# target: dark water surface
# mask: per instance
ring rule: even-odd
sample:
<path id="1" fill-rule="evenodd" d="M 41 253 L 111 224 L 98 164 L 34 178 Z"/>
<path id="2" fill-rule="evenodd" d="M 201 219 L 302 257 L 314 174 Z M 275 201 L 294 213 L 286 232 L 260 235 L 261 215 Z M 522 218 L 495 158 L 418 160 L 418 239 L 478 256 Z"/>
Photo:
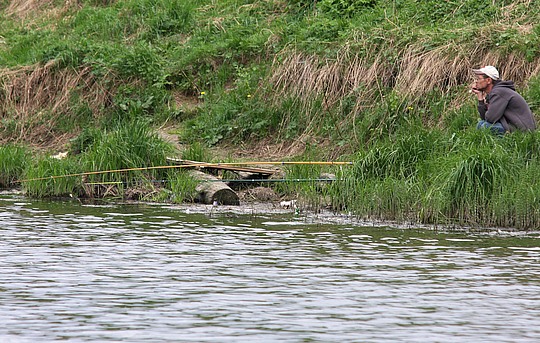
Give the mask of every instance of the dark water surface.
<path id="1" fill-rule="evenodd" d="M 192 214 L 169 206 L 153 205 L 123 205 L 93 206 L 70 202 L 45 202 L 4 195 L 0 200 L 0 342 L 296 342 L 540 342 L 540 237 L 539 233 L 476 233 L 356 226 L 352 224 L 321 224 L 293 214 L 270 215 Z"/>

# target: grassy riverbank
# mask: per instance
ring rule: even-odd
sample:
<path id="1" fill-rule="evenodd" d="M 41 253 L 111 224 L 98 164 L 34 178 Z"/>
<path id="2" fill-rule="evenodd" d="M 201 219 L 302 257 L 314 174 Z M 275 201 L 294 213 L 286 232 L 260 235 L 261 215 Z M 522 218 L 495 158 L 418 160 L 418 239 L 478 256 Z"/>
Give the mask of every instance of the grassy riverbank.
<path id="1" fill-rule="evenodd" d="M 185 154 L 202 154 L 216 146 L 247 151 L 260 158 L 264 146 L 270 156 L 298 160 L 353 160 L 352 167 L 293 166 L 287 169 L 290 178 L 317 178 L 321 172 L 335 172 L 340 180 L 326 188 L 314 183 L 276 184 L 279 194 L 300 195 L 310 207 L 327 206 L 371 218 L 418 222 L 530 228 L 539 226 L 538 134 L 513 134 L 498 138 L 474 129 L 477 117 L 474 100 L 467 91 L 472 68 L 484 64 L 496 64 L 505 79 L 513 79 L 535 113 L 540 113 L 540 24 L 540 6 L 531 1 L 494 1 L 468 0 L 463 2 L 358 0 L 284 1 L 136 0 L 114 1 L 79 0 L 73 1 L 0 1 L 1 124 L 0 135 L 0 186 L 8 188 L 13 180 L 40 179 L 22 184 L 27 194 L 34 196 L 89 194 L 102 197 L 107 189 L 85 189 L 89 183 L 118 182 L 117 197 L 128 190 L 153 199 L 180 201 L 192 199 L 193 180 L 174 171 L 155 169 L 130 173 L 111 173 L 80 178 L 39 179 L 53 175 L 76 174 L 91 171 L 161 166 L 174 150 L 154 133 L 157 127 L 174 127 L 173 133 L 186 148 Z M 46 157 L 61 151 L 71 152 L 63 161 Z M 159 188 L 154 180 L 177 180 Z M 217 156 L 214 160 L 228 160 L 232 156 Z"/>

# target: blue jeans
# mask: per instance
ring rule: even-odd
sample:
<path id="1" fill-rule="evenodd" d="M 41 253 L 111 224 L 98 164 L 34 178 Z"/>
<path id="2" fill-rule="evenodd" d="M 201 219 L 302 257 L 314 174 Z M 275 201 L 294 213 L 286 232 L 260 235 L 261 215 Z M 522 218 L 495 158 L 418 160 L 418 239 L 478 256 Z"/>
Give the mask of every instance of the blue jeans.
<path id="1" fill-rule="evenodd" d="M 489 122 L 484 120 L 480 120 L 477 125 L 477 129 L 487 129 L 489 128 L 493 133 L 500 134 L 504 134 L 506 131 L 502 125 L 502 124 L 498 122 L 496 123 L 491 123 Z"/>

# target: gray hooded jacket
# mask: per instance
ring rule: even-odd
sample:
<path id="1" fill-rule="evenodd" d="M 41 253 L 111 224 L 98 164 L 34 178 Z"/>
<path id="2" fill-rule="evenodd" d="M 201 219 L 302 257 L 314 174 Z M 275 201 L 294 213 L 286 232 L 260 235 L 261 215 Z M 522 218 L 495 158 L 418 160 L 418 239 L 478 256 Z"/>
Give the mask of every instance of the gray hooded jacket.
<path id="1" fill-rule="evenodd" d="M 486 98 L 486 101 L 479 101 L 478 109 L 481 119 L 485 120 L 491 123 L 495 123 L 500 122 L 506 131 L 513 131 L 517 130 L 528 131 L 536 130 L 536 124 L 532 113 L 528 105 L 522 96 L 516 92 L 513 81 L 499 81 L 494 86 Z"/>

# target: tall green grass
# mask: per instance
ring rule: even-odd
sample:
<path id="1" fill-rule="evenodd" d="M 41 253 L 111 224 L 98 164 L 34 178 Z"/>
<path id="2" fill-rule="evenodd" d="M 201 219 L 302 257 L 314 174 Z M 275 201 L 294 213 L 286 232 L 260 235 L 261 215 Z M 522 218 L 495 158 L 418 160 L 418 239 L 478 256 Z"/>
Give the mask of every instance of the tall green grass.
<path id="1" fill-rule="evenodd" d="M 110 131 L 103 132 L 102 136 L 81 155 L 81 165 L 85 171 L 113 171 L 95 175 L 89 175 L 88 179 L 94 182 L 124 182 L 129 186 L 141 180 L 163 179 L 167 173 L 160 169 L 144 169 L 148 167 L 166 166 L 166 158 L 173 150 L 171 145 L 163 141 L 151 128 L 147 122 L 139 120 L 135 121 L 121 122 Z M 135 169 L 135 170 L 118 172 L 123 169 Z M 144 170 L 136 170 L 141 168 Z"/>
<path id="2" fill-rule="evenodd" d="M 31 152 L 25 146 L 11 145 L 0 146 L 0 189 L 11 188 L 21 186 L 15 181 L 22 179 L 23 173 L 31 159 Z"/>
<path id="3" fill-rule="evenodd" d="M 82 172 L 80 165 L 72 159 L 63 159 L 61 160 L 50 157 L 41 157 L 30 165 L 26 170 L 24 176 L 24 180 L 30 180 L 22 183 L 24 193 L 29 196 L 41 198 L 46 197 L 59 197 L 78 196 L 84 194 L 81 177 L 74 176 L 62 177 L 65 175 L 76 174 Z"/>
<path id="4" fill-rule="evenodd" d="M 171 195 L 169 200 L 175 203 L 194 202 L 197 195 L 196 188 L 200 181 L 196 180 L 183 170 L 172 172 L 169 173 L 169 188 L 171 192 Z"/>
<path id="5" fill-rule="evenodd" d="M 48 157 L 40 159 L 25 169 L 25 179 L 31 179 L 23 184 L 26 193 L 31 196 L 41 197 L 54 196 L 63 196 L 71 194 L 83 196 L 91 196 L 102 193 L 89 190 L 100 185 L 117 184 L 121 193 L 126 188 L 154 189 L 154 181 L 167 179 L 168 173 L 166 169 L 161 167 L 167 165 L 166 158 L 173 150 L 171 145 L 165 142 L 154 132 L 146 121 L 136 121 L 120 122 L 109 131 L 99 132 L 89 129 L 81 134 L 78 139 L 73 141 L 71 149 L 73 155 L 63 160 L 59 160 Z M 76 176 L 62 177 L 71 174 Z"/>
<path id="6" fill-rule="evenodd" d="M 437 159 L 439 170 L 434 176 L 434 181 L 430 188 L 426 201 L 431 202 L 430 197 L 440 198 L 442 206 L 439 208 L 446 218 L 461 223 L 474 222 L 483 222 L 485 218 L 490 218 L 489 209 L 494 197 L 503 190 L 506 185 L 516 182 L 515 171 L 521 167 L 520 163 L 501 146 L 498 141 L 493 145 L 487 145 L 471 146 L 462 150 Z"/>
<path id="7" fill-rule="evenodd" d="M 182 151 L 182 156 L 181 154 L 182 159 L 192 161 L 203 162 L 207 162 L 209 163 L 213 161 L 213 156 L 209 149 L 203 144 L 197 141 L 195 141 L 190 144 L 186 150 Z"/>
<path id="8" fill-rule="evenodd" d="M 494 200 L 491 210 L 497 220 L 493 220 L 491 224 L 495 226 L 527 228 L 536 228 L 540 227 L 540 186 L 539 181 L 540 173 L 537 164 L 529 164 L 519 171 L 514 183 L 508 185 L 502 191 Z"/>
<path id="9" fill-rule="evenodd" d="M 421 138 L 424 134 L 416 132 L 408 136 L 403 135 L 391 144 L 379 142 L 360 153 L 356 159 L 353 168 L 344 170 L 342 177 L 344 181 L 333 185 L 330 193 L 334 207 L 352 212 L 363 217 L 437 224 L 447 224 L 481 226 L 507 226 L 521 228 L 529 228 L 538 225 L 537 209 L 538 204 L 537 165 L 539 156 L 535 147 L 540 133 L 510 134 L 500 138 L 487 131 L 470 130 L 458 135 L 441 134 L 435 138 L 432 131 L 423 142 Z"/>

